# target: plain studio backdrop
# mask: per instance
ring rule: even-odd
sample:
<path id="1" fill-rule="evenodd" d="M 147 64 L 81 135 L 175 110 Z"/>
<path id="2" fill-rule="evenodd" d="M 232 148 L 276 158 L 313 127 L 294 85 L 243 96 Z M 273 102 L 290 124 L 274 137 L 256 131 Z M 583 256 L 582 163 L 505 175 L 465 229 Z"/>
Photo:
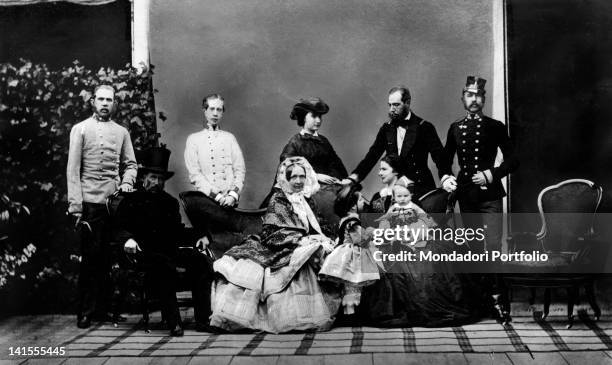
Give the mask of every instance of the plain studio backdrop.
<path id="1" fill-rule="evenodd" d="M 413 112 L 433 123 L 444 144 L 449 124 L 465 114 L 459 97 L 467 75 L 476 74 L 487 79 L 491 99 L 493 82 L 493 9 L 490 0 L 469 1 L 426 0 L 412 1 L 333 0 L 283 1 L 170 1 L 153 0 L 151 4 L 150 34 L 151 60 L 155 67 L 156 108 L 169 118 L 158 124 L 161 139 L 172 151 L 170 167 L 177 175 L 167 183 L 167 190 L 174 195 L 191 189 L 183 156 L 187 136 L 203 128 L 202 97 L 216 91 L 224 96 L 226 109 L 221 127 L 235 135 L 244 153 L 247 170 L 246 181 L 240 204 L 244 208 L 256 208 L 270 189 L 282 149 L 291 136 L 300 130 L 289 117 L 292 106 L 300 97 L 319 96 L 330 105 L 330 112 L 324 116 L 320 133 L 327 137 L 350 173 L 364 156 L 382 123 L 387 121 L 387 92 L 393 86 L 404 83 L 411 91 Z M 376 166 L 364 182 L 365 194 L 369 198 L 380 186 Z M 491 115 L 491 100 L 487 100 L 484 113 Z M 430 160 L 430 166 L 436 174 L 435 167 Z"/>

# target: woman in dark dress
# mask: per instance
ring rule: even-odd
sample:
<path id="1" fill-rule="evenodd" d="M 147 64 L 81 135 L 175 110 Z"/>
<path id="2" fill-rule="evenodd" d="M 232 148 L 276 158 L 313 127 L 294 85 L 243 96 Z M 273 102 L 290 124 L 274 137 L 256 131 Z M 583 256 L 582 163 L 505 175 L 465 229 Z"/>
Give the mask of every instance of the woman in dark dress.
<path id="1" fill-rule="evenodd" d="M 468 275 L 458 274 L 454 263 L 422 261 L 417 260 L 413 262 L 401 261 L 382 261 L 381 280 L 364 289 L 360 309 L 361 318 L 370 325 L 385 327 L 423 326 L 430 327 L 456 325 L 472 322 L 480 318 L 480 294 L 477 286 L 472 283 Z M 386 157 L 381 161 L 379 175 L 386 186 L 372 198 L 371 208 L 374 213 L 386 213 L 382 218 L 385 226 L 393 228 L 397 225 L 420 226 L 425 225 L 429 228 L 435 228 L 435 222 L 428 215 L 424 216 L 417 211 L 398 215 L 393 215 L 389 208 L 393 206 L 393 187 L 399 179 L 396 161 L 391 157 Z M 420 251 L 430 252 L 434 254 L 465 250 L 464 246 L 457 245 L 453 242 L 437 240 L 420 241 L 414 247 L 397 241 L 377 247 L 384 253 L 395 253 L 412 250 L 418 256 Z"/>
<path id="2" fill-rule="evenodd" d="M 329 111 L 329 107 L 324 101 L 316 97 L 304 99 L 294 105 L 289 118 L 297 121 L 300 132 L 294 135 L 285 146 L 280 156 L 280 161 L 284 161 L 287 157 L 301 156 L 306 158 L 314 169 L 320 184 L 338 184 L 340 181 L 348 176 L 347 170 L 333 148 L 329 140 L 318 132 L 322 124 L 323 115 Z"/>
<path id="3" fill-rule="evenodd" d="M 329 107 L 324 101 L 317 97 L 302 99 L 294 105 L 290 114 L 290 118 L 297 121 L 300 132 L 292 136 L 281 152 L 280 158 L 281 162 L 290 157 L 300 156 L 306 158 L 314 170 L 321 188 L 313 197 L 322 215 L 325 219 L 320 223 L 332 232 L 340 218 L 333 212 L 333 203 L 337 193 L 341 189 L 340 181 L 348 176 L 347 170 L 327 138 L 317 132 L 322 124 L 323 115 L 329 111 Z M 270 194 L 262 205 L 267 204 Z"/>

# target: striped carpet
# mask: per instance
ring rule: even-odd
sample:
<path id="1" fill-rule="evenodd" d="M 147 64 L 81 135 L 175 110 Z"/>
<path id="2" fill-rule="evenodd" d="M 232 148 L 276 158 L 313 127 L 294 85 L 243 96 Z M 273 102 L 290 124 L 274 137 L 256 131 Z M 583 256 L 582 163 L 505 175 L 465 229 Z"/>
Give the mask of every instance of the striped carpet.
<path id="1" fill-rule="evenodd" d="M 146 333 L 132 324 L 121 324 L 116 328 L 110 325 L 96 326 L 65 341 L 67 355 L 72 357 L 121 356 L 147 357 L 152 356 L 201 356 L 220 355 L 243 356 L 351 354 L 360 353 L 439 353 L 450 352 L 479 353 L 502 352 L 527 352 L 612 350 L 612 315 L 595 322 L 582 313 L 571 329 L 566 329 L 566 323 L 563 317 L 553 317 L 546 321 L 537 321 L 532 317 L 515 317 L 511 325 L 505 327 L 491 320 L 458 327 L 436 328 L 408 328 L 386 329 L 367 327 L 339 327 L 327 332 L 283 334 L 219 334 L 199 333 L 188 327 L 183 337 L 168 337 L 166 331 L 158 330 Z"/>

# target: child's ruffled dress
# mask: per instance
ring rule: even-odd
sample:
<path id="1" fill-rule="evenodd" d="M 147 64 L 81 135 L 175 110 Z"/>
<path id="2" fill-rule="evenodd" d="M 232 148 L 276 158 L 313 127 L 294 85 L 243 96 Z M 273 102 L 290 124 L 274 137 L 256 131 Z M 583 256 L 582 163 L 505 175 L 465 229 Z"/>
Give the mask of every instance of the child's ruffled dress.
<path id="1" fill-rule="evenodd" d="M 378 266 L 374 260 L 370 249 L 372 228 L 363 229 L 357 214 L 350 214 L 339 221 L 338 243 L 334 249 L 326 258 L 319 273 L 319 279 L 333 281 L 344 285 L 342 303 L 345 314 L 353 314 L 356 306 L 360 303 L 362 288 L 373 283 L 380 278 Z"/>

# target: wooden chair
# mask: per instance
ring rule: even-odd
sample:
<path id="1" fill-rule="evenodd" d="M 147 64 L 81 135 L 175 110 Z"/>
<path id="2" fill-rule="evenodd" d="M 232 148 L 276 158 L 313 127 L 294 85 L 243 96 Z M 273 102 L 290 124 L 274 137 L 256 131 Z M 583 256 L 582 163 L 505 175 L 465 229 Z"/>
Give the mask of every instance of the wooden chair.
<path id="1" fill-rule="evenodd" d="M 540 193 L 537 200 L 542 229 L 537 233 L 524 232 L 512 234 L 508 239 L 509 252 L 534 251 L 545 252 L 550 259 L 545 263 L 517 262 L 505 265 L 503 279 L 506 289 L 507 307 L 509 311 L 510 289 L 516 286 L 532 288 L 532 305 L 536 288 L 545 288 L 543 318 L 548 317 L 552 288 L 566 288 L 568 293 L 567 316 L 569 329 L 573 323 L 573 311 L 578 295 L 579 288 L 584 286 L 588 301 L 594 312 L 596 320 L 600 317 L 601 311 L 596 302 L 594 288 L 596 265 L 596 242 L 593 227 L 593 219 L 602 199 L 602 188 L 587 180 L 581 179 L 570 179 L 545 188 Z"/>
<path id="2" fill-rule="evenodd" d="M 142 253 L 128 254 L 123 249 L 123 242 L 116 242 L 113 257 L 117 267 L 113 273 L 117 277 L 113 278 L 115 290 L 119 292 L 119 298 L 114 298 L 117 303 L 113 314 L 115 327 L 122 318 L 118 311 L 126 296 L 131 292 L 137 295 L 142 316 L 139 325 L 148 333 L 151 307 L 151 298 L 149 290 L 154 283 L 148 283 L 144 262 L 144 257 Z M 176 263 L 177 285 L 176 292 L 191 290 L 185 279 L 187 268 L 179 258 L 186 255 L 185 251 L 193 251 L 202 255 L 215 256 L 211 251 L 202 253 L 196 250 L 193 245 L 189 246 L 191 242 L 195 243 L 199 236 L 189 228 L 183 228 L 182 237 L 177 237 L 178 252 Z M 119 226 L 118 218 L 122 213 L 122 200 L 131 193 L 116 192 L 107 198 L 106 207 L 111 219 L 111 224 L 114 234 Z M 179 301 L 179 305 L 186 306 L 192 306 L 191 297 Z"/>
<path id="3" fill-rule="evenodd" d="M 437 188 L 428 192 L 420 197 L 418 203 L 424 211 L 430 215 L 440 227 L 446 227 L 452 225 L 454 226 L 454 220 L 452 222 L 455 203 L 456 201 L 454 193 L 450 193 L 441 188 Z"/>

